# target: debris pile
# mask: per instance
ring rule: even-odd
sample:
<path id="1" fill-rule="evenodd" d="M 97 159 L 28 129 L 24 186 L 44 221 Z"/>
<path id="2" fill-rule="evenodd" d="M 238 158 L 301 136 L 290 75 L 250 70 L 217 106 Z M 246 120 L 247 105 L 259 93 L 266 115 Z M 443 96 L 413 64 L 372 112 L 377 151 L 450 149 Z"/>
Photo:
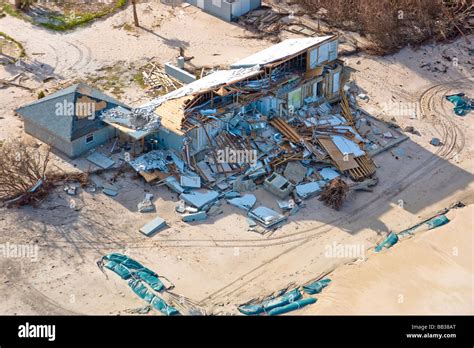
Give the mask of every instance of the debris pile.
<path id="1" fill-rule="evenodd" d="M 137 205 L 138 211 L 143 213 L 156 211 L 155 210 L 155 207 L 152 201 L 153 195 L 154 194 L 146 194 L 145 197 L 145 199 Z"/>
<path id="2" fill-rule="evenodd" d="M 89 183 L 88 173 L 78 172 L 74 173 L 58 172 L 50 170 L 50 148 L 40 149 L 34 144 L 28 144 L 18 140 L 2 143 L 0 143 L 0 203 L 5 204 L 7 207 L 29 205 L 37 205 L 56 187 L 66 184 L 65 189 L 66 193 L 70 195 L 75 195 L 77 190 L 77 185 L 84 186 Z"/>
<path id="3" fill-rule="evenodd" d="M 336 210 L 340 210 L 349 190 L 347 183 L 340 178 L 335 178 L 328 183 L 321 194 L 319 200 L 328 206 Z"/>
<path id="4" fill-rule="evenodd" d="M 167 166 L 172 163 L 172 157 L 167 155 L 164 151 L 154 150 L 156 151 L 151 151 L 129 162 L 130 166 L 132 166 L 135 171 L 140 172 L 151 172 L 155 170 L 159 170 L 166 173 L 168 172 Z"/>
<path id="5" fill-rule="evenodd" d="M 273 36 L 278 36 L 282 30 L 303 36 L 310 37 L 317 36 L 320 31 L 318 27 L 304 21 L 293 13 L 275 6 L 271 8 L 264 7 L 251 11 L 239 18 L 239 23 L 247 28 L 254 31 L 260 35 Z"/>
<path id="6" fill-rule="evenodd" d="M 262 8 L 251 11 L 245 15 L 239 17 L 239 23 L 244 25 L 248 27 L 252 27 L 255 31 L 262 32 L 268 34 L 274 34 L 278 32 L 283 27 L 282 19 L 290 14 L 288 13 L 278 12 L 271 8 Z"/>
<path id="7" fill-rule="evenodd" d="M 119 107 L 109 109 L 101 113 L 99 117 L 105 122 L 115 124 L 126 127 L 133 130 L 149 130 L 158 129 L 160 126 L 160 118 L 154 113 L 146 109 L 135 109 L 129 110 L 119 106 Z"/>
<path id="8" fill-rule="evenodd" d="M 303 205 L 303 201 L 317 195 L 327 205 L 339 211 L 351 185 L 370 191 L 368 187 L 376 184 L 376 179 L 369 181 L 375 175 L 375 166 L 370 154 L 373 150 L 382 151 L 395 141 L 399 142 L 400 133 L 369 117 L 360 113 L 352 103 L 348 107 L 350 115 L 350 122 L 343 116 L 346 112 L 342 104 L 315 103 L 309 98 L 298 111 L 284 118 L 276 115 L 264 116 L 254 108 L 236 113 L 225 122 L 213 120 L 213 124 L 221 125 L 217 133 L 207 136 L 207 147 L 197 155 L 191 154 L 188 147 L 184 146 L 182 154 L 174 150 L 153 150 L 130 161 L 130 166 L 144 177 L 147 182 L 160 182 L 181 196 L 175 211 L 182 215 L 183 222 L 200 222 L 220 211 L 221 199 L 238 208 L 249 217 L 251 231 L 255 222 L 266 230 L 278 227 Z M 259 205 L 255 196 L 249 193 L 260 187 L 273 194 L 280 212 L 275 211 L 273 207 Z M 197 117 L 202 113 L 197 113 L 189 118 Z M 208 127 L 202 127 L 204 134 Z M 369 182 L 367 185 L 355 185 Z"/>
<path id="9" fill-rule="evenodd" d="M 144 84 L 150 88 L 150 92 L 158 92 L 162 94 L 170 92 L 179 88 L 183 86 L 181 82 L 167 74 L 164 69 L 161 65 L 155 62 L 151 61 L 142 68 L 142 72 L 143 80 Z"/>
<path id="10" fill-rule="evenodd" d="M 406 140 L 395 127 L 374 119 L 359 108 L 356 97 L 357 93 L 350 85 L 342 61 L 337 59 L 338 36 L 332 35 L 319 37 L 289 39 L 232 64 L 228 70 L 218 70 L 165 95 L 156 98 L 137 109 L 145 113 L 142 119 L 129 110 L 112 111 L 102 119 L 116 127 L 118 122 L 124 126 L 119 129 L 140 142 L 146 154 L 124 160 L 148 182 L 166 186 L 180 196 L 176 211 L 184 222 L 197 223 L 221 212 L 221 202 L 225 200 L 247 216 L 250 230 L 263 232 L 277 228 L 304 206 L 304 201 L 322 193 L 328 187 L 324 196 L 327 204 L 338 209 L 341 205 L 348 186 L 375 178 L 376 167 L 371 156 Z M 274 204 L 260 204 L 252 192 L 263 188 L 275 197 Z M 266 20 L 271 21 L 276 17 L 269 14 Z M 360 188 L 375 185 L 375 181 Z M 159 122 L 159 129 L 153 126 Z"/>
<path id="11" fill-rule="evenodd" d="M 46 151 L 40 151 L 34 146 L 17 140 L 3 143 L 0 143 L 0 201 L 21 205 L 26 204 L 37 197 L 44 197 L 45 193 L 44 187 L 46 172 L 47 172 L 50 158 L 50 152 L 48 148 Z"/>
<path id="12" fill-rule="evenodd" d="M 472 110 L 474 110 L 474 99 L 470 98 L 468 98 L 464 93 L 460 93 L 458 94 L 450 95 L 446 96 L 447 100 L 454 104 L 454 111 L 456 115 L 460 116 L 464 116 Z"/>

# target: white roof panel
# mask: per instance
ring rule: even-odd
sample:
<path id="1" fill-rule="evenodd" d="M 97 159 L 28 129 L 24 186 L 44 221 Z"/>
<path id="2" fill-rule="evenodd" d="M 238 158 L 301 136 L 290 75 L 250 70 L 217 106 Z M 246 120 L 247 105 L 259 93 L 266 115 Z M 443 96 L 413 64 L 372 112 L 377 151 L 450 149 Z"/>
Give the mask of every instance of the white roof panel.
<path id="1" fill-rule="evenodd" d="M 268 64 L 303 51 L 322 42 L 334 37 L 334 35 L 329 36 L 325 36 L 308 38 L 288 39 L 243 59 L 231 65 L 231 68 L 246 67 L 251 66 Z"/>
<path id="2" fill-rule="evenodd" d="M 219 70 L 215 72 L 182 87 L 165 95 L 159 97 L 141 106 L 140 109 L 155 109 L 166 101 L 190 95 L 212 88 L 218 87 L 222 85 L 230 84 L 258 74 L 260 71 L 260 66 L 252 66 L 254 67 L 226 70 Z"/>

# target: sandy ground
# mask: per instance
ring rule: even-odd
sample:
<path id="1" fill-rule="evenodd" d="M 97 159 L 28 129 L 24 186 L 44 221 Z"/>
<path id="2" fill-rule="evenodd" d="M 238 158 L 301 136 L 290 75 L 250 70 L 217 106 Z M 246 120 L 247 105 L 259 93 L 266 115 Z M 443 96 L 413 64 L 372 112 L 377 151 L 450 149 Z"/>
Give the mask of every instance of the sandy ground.
<path id="1" fill-rule="evenodd" d="M 38 259 L 0 257 L 0 312 L 4 314 L 119 314 L 144 305 L 128 288 L 125 282 L 110 274 L 108 280 L 94 262 L 107 252 L 124 252 L 170 280 L 176 285 L 175 292 L 198 301 L 210 312 L 218 314 L 237 314 L 236 305 L 257 297 L 266 295 L 292 284 L 301 284 L 353 261 L 354 257 L 337 258 L 327 257 L 324 251 L 333 244 L 359 245 L 365 250 L 370 249 L 390 230 L 401 231 L 457 201 L 471 202 L 473 195 L 472 133 L 473 115 L 457 117 L 442 96 L 452 92 L 473 90 L 472 67 L 463 39 L 448 44 L 424 46 L 416 51 L 408 48 L 384 58 L 362 55 L 345 58 L 346 63 L 354 69 L 353 78 L 371 99 L 361 105 L 377 117 L 389 120 L 394 118 L 401 127 L 412 126 L 420 132 L 398 146 L 406 153 L 397 159 L 390 150 L 375 157 L 380 181 L 373 191 L 353 194 L 340 211 L 330 210 L 315 198 L 306 202 L 306 207 L 290 218 L 286 225 L 269 235 L 262 236 L 247 230 L 246 216 L 223 202 L 222 213 L 201 223 L 183 224 L 174 210 L 178 197 L 164 188 L 146 185 L 128 173 L 115 184 L 121 193 L 114 198 L 81 189 L 75 200 L 78 210 L 69 209 L 70 198 L 58 188 L 40 208 L 0 209 L 0 243 L 38 245 Z M 192 8 L 171 10 L 163 4 L 143 15 L 143 25 L 155 33 L 143 30 L 132 32 L 116 27 L 132 20 L 130 11 L 121 12 L 107 19 L 69 33 L 59 34 L 36 28 L 18 19 L 7 17 L 0 19 L 0 30 L 22 42 L 29 56 L 63 81 L 92 73 L 99 68 L 119 60 L 135 61 L 155 56 L 163 63 L 176 57 L 178 45 L 187 44 L 187 54 L 195 56 L 194 64 L 224 65 L 269 46 L 265 40 L 244 39 L 251 34 L 234 24 L 226 23 Z M 387 252 L 371 257 L 352 275 L 353 266 L 344 266 L 334 274 L 335 282 L 309 311 L 313 313 L 373 313 L 378 302 L 378 313 L 472 313 L 472 299 L 468 310 L 460 309 L 461 305 L 468 304 L 465 293 L 472 290 L 472 284 L 466 284 L 466 274 L 473 274 L 467 263 L 440 256 L 440 251 L 429 246 L 429 235 L 441 246 L 444 241 L 436 239 L 445 232 L 462 241 L 462 252 L 472 258 L 472 208 L 464 208 L 469 213 L 458 213 L 446 230 L 438 229 L 404 242 Z M 398 252 L 408 255 L 417 253 L 429 263 L 423 277 L 410 277 L 404 290 L 406 305 L 394 305 L 388 297 L 393 295 L 381 271 L 371 277 L 370 267 L 376 267 L 375 262 L 388 270 L 399 267 Z M 24 136 L 21 121 L 13 115 L 12 109 L 36 99 L 35 93 L 16 88 L 0 89 L 0 139 Z M 170 227 L 148 239 L 138 233 L 138 229 L 156 214 L 139 214 L 135 208 L 147 191 L 154 194 L 157 213 L 168 221 Z M 368 295 L 355 293 L 351 303 L 345 301 L 344 278 L 364 274 L 357 284 L 378 299 L 365 304 Z M 410 294 L 431 285 L 439 287 L 439 296 L 431 296 L 429 308 L 427 302 L 411 300 Z M 59 167 L 87 169 L 87 161 L 80 159 L 67 164 L 60 155 L 54 161 Z M 451 64 L 445 74 L 421 68 L 423 62 Z M 276 207 L 276 199 L 260 188 L 257 193 L 258 201 L 271 207 Z M 136 102 L 144 96 L 131 88 L 124 102 Z M 457 67 L 440 57 L 447 52 L 459 58 Z M 434 147 L 428 144 L 433 135 L 443 140 L 443 147 Z M 0 78 L 7 78 L 17 72 L 0 67 Z M 461 286 L 442 288 L 441 279 Z M 42 84 L 33 80 L 26 82 L 37 89 Z M 450 225 L 467 227 L 452 231 Z M 410 117 L 414 108 L 418 118 Z M 107 176 L 94 179 L 107 181 Z M 382 290 L 377 293 L 379 279 Z M 139 4 L 145 10 L 148 4 Z"/>
<path id="2" fill-rule="evenodd" d="M 362 314 L 421 314 L 428 315 L 437 313 L 450 314 L 473 314 L 473 260 L 472 256 L 473 242 L 472 230 L 473 226 L 474 207 L 471 205 L 465 208 L 452 210 L 446 215 L 453 221 L 437 229 L 419 233 L 407 240 L 403 240 L 391 248 L 380 253 L 368 252 L 367 261 L 338 268 L 329 276 L 333 282 L 318 297 L 317 305 L 304 308 L 300 313 L 328 315 L 343 314 L 355 315 Z"/>

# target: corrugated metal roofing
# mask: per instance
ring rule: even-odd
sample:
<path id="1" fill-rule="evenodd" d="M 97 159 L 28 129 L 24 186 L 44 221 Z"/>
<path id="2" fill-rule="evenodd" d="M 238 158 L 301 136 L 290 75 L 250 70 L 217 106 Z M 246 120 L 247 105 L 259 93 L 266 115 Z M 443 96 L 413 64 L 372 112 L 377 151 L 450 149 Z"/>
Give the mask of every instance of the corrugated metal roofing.
<path id="1" fill-rule="evenodd" d="M 331 137 L 334 143 L 342 154 L 352 154 L 356 157 L 358 157 L 364 155 L 365 153 L 356 143 L 342 136 L 336 135 L 335 135 Z"/>
<path id="2" fill-rule="evenodd" d="M 299 53 L 305 51 L 311 47 L 321 43 L 334 37 L 335 36 L 322 36 L 320 37 L 289 39 L 285 40 L 279 43 L 243 59 L 231 65 L 231 68 L 240 68 L 258 65 L 263 65 L 271 63 Z"/>

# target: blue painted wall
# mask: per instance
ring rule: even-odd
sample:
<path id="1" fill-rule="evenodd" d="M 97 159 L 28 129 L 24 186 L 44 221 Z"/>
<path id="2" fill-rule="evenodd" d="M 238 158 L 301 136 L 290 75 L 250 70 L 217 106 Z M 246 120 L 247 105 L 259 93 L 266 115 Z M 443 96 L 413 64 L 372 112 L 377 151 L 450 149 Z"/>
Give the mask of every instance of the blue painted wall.
<path id="1" fill-rule="evenodd" d="M 212 0 L 204 0 L 203 3 L 204 4 L 203 11 L 207 12 L 226 21 L 232 21 L 233 18 L 232 13 L 232 3 L 228 2 L 224 0 L 221 1 L 221 6 L 214 5 Z M 261 6 L 261 0 L 250 0 L 250 10 L 256 9 Z M 187 2 L 197 7 L 198 7 L 198 0 L 187 0 Z"/>
<path id="2" fill-rule="evenodd" d="M 22 116 L 25 126 L 25 132 L 33 136 L 50 145 L 68 156 L 73 158 L 82 154 L 90 149 L 106 142 L 117 134 L 115 129 L 107 125 L 97 117 L 93 118 L 83 117 L 77 117 L 76 112 L 76 106 L 79 98 L 85 96 L 97 102 L 103 101 L 107 104 L 100 112 L 117 106 L 128 107 L 124 104 L 85 84 L 79 83 L 54 93 L 34 102 L 14 110 Z M 90 143 L 86 143 L 85 139 L 91 134 L 94 134 L 94 140 Z"/>
<path id="3" fill-rule="evenodd" d="M 160 128 L 158 132 L 157 132 L 155 136 L 158 140 L 162 148 L 167 149 L 171 149 L 180 152 L 182 151 L 184 139 L 184 136 L 175 133 L 170 130 L 162 128 Z"/>

